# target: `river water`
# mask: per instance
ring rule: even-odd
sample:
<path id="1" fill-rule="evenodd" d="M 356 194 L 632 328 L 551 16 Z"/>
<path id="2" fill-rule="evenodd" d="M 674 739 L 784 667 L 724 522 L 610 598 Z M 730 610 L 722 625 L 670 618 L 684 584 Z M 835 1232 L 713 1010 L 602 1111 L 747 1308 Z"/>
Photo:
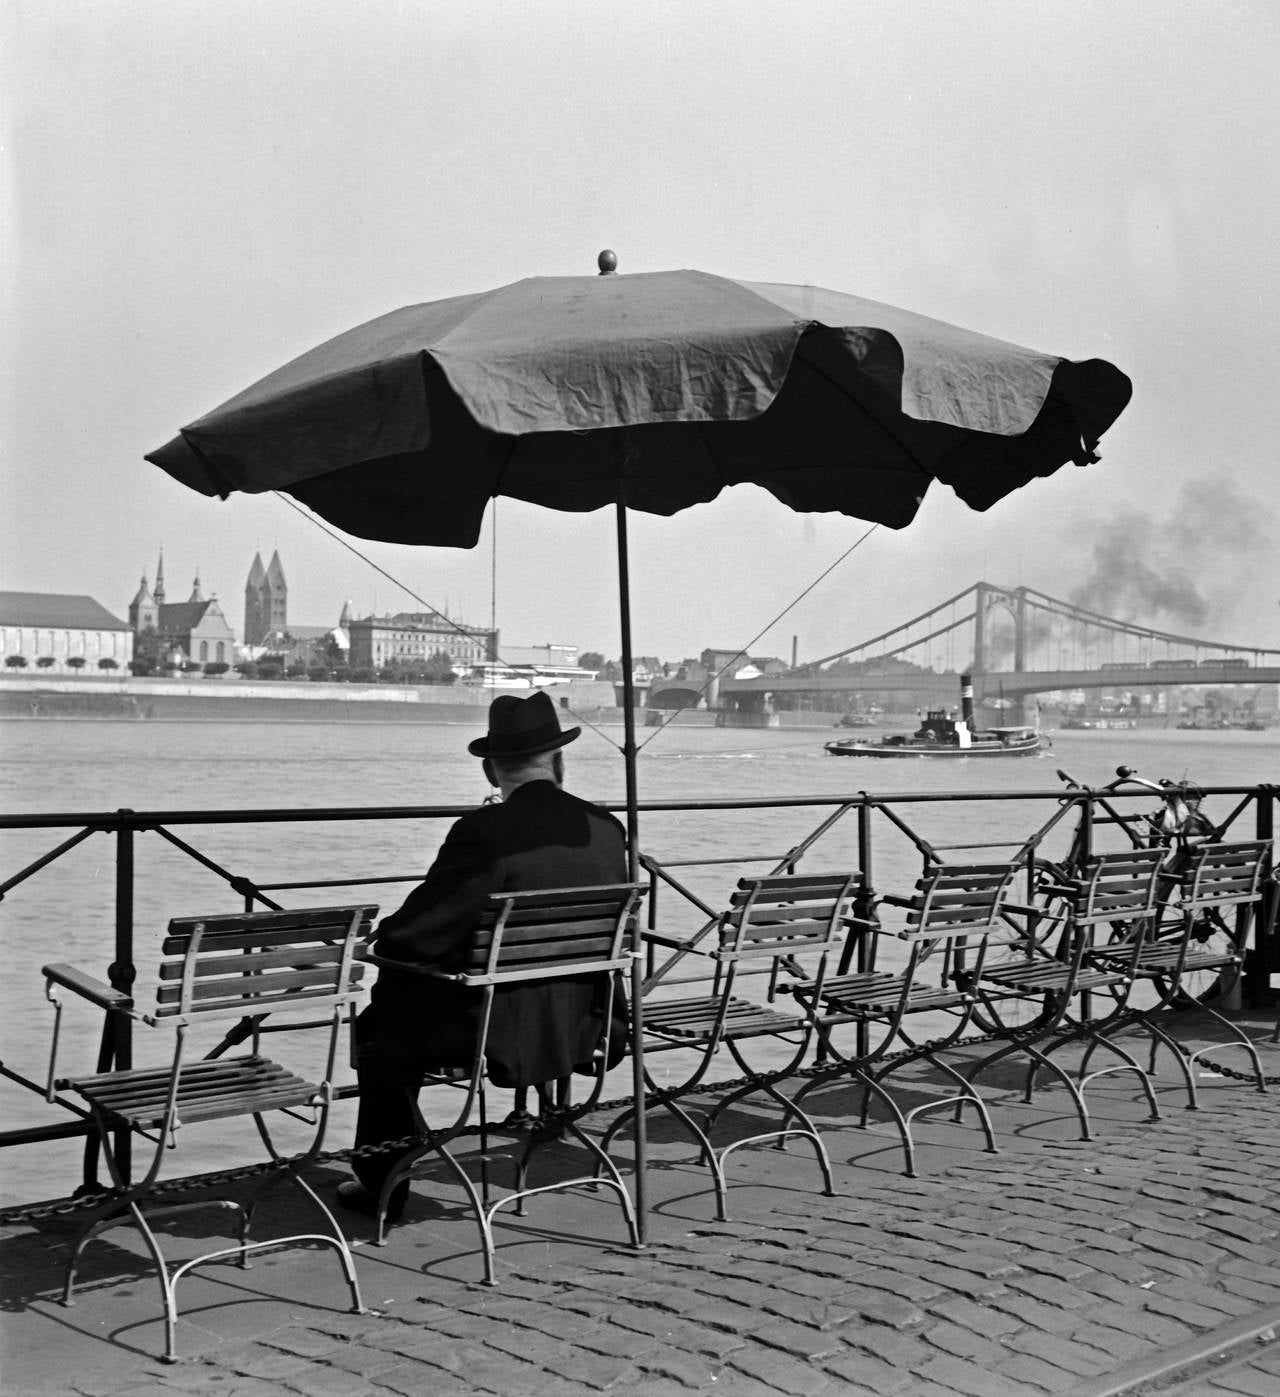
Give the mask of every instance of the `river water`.
<path id="1" fill-rule="evenodd" d="M 471 727 L 369 723 L 16 721 L 0 722 L 0 811 L 9 814 L 64 812 L 292 809 L 475 804 L 487 793 L 476 761 L 464 752 Z M 1123 762 L 1153 780 L 1163 776 L 1222 786 L 1280 781 L 1280 732 L 1069 731 L 1052 734 L 1052 751 L 1016 761 L 835 759 L 822 750 L 831 730 L 726 730 L 682 725 L 677 721 L 664 730 L 640 729 L 640 800 L 828 798 L 866 790 L 878 794 L 1060 791 L 1059 766 L 1087 784 L 1103 785 Z M 43 1081 L 52 1014 L 43 999 L 42 963 L 68 960 L 101 975 L 110 958 L 114 923 L 114 840 L 99 833 L 7 894 L 0 907 L 9 1008 L 0 1027 L 0 1056 L 14 1070 Z M 180 827 L 175 833 L 225 870 L 263 884 L 333 878 L 402 876 L 406 884 L 278 893 L 275 900 L 292 905 L 374 900 L 390 911 L 429 863 L 449 821 L 412 820 Z M 641 813 L 640 848 L 658 860 L 730 859 L 734 862 L 672 870 L 677 878 L 714 907 L 743 873 L 766 871 L 830 812 L 804 805 L 770 810 Z M 239 909 L 243 903 L 222 880 L 154 833 L 137 836 L 135 923 L 140 998 L 168 917 Z M 1052 801 L 956 802 L 900 808 L 911 827 L 953 859 L 996 859 L 1053 812 Z M 0 1203 L 51 1197 L 78 1182 L 75 1144 L 4 1150 L 0 1165 Z M 589 800 L 622 802 L 621 727 L 586 732 L 566 752 L 568 785 Z M 877 816 L 873 881 L 880 891 L 908 891 L 921 857 L 905 838 Z M 0 882 L 63 842 L 70 830 L 4 832 Z M 803 866 L 812 872 L 857 866 L 856 821 L 846 817 L 809 856 Z M 57 1109 L 7 1080 L 0 1087 L 6 1125 L 49 1123 Z M 90 1067 L 98 1023 L 88 1008 L 79 1011 L 64 1045 L 66 1069 Z M 687 933 L 703 921 L 695 906 L 664 891 L 660 907 L 663 928 Z M 347 1143 L 348 1118 L 339 1112 L 330 1144 Z M 1205 808 L 1220 819 L 1235 802 L 1210 796 Z M 1134 810 L 1154 807 L 1150 796 L 1129 803 Z"/>

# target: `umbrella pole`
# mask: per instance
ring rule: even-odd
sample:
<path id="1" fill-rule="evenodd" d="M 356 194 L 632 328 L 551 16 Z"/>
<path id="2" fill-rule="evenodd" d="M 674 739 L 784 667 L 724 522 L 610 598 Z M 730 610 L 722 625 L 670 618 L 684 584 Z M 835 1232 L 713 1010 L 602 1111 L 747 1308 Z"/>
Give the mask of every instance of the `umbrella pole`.
<path id="1" fill-rule="evenodd" d="M 628 874 L 630 882 L 639 882 L 638 809 L 636 770 L 637 754 L 634 713 L 635 702 L 630 624 L 629 565 L 625 501 L 620 497 L 616 504 L 617 548 L 619 575 L 621 662 L 623 672 L 624 756 Z M 646 1093 L 643 1047 L 643 970 L 638 929 L 631 964 L 631 1014 L 635 1157 L 634 1199 L 638 1238 L 642 1245 L 646 1240 L 647 1176 L 647 1124 L 644 1106 Z"/>
<path id="2" fill-rule="evenodd" d="M 620 609 L 621 665 L 623 673 L 624 759 L 627 840 L 628 845 L 629 879 L 638 881 L 639 869 L 638 846 L 638 805 L 636 771 L 637 753 L 634 714 L 635 700 L 630 626 L 629 571 L 626 514 L 625 504 L 619 501 L 616 506 Z"/>

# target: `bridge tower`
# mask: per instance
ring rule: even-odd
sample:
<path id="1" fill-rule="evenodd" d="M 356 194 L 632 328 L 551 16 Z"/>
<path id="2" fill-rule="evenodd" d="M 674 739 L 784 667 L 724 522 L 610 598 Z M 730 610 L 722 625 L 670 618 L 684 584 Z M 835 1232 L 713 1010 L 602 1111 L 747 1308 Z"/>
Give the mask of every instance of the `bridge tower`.
<path id="1" fill-rule="evenodd" d="M 988 672 L 991 647 L 987 631 L 988 617 L 997 606 L 1003 606 L 1013 618 L 1013 670 L 1021 674 L 1027 667 L 1027 587 L 1015 587 L 1011 592 L 1002 587 L 992 587 L 991 583 L 974 583 L 974 672 L 983 675 Z"/>
<path id="2" fill-rule="evenodd" d="M 985 674 L 987 670 L 986 619 L 988 604 L 987 594 L 990 589 L 984 580 L 975 585 L 974 638 L 974 648 L 973 669 L 979 674 Z"/>
<path id="3" fill-rule="evenodd" d="M 1014 622 L 1013 670 L 1022 673 L 1026 666 L 1027 610 L 1028 601 L 1026 588 L 1020 587 L 1011 591 L 995 587 L 984 581 L 975 584 L 974 639 L 974 653 L 973 666 L 976 673 L 985 674 L 989 668 L 988 616 L 993 608 L 1002 607 L 1008 611 Z"/>

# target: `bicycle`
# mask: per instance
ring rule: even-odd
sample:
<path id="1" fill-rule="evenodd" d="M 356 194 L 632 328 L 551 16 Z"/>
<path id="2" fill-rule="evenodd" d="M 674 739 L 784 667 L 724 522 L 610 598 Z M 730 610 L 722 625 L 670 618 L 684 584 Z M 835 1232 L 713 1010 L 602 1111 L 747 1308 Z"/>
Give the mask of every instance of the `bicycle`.
<path id="1" fill-rule="evenodd" d="M 1009 954 L 1015 957 L 1060 959 L 1065 953 L 1060 943 L 1064 923 L 1063 906 L 1097 852 L 1095 836 L 1101 827 L 1118 829 L 1131 849 L 1166 849 L 1155 916 L 1136 926 L 1123 918 L 1112 923 L 1109 939 L 1112 944 L 1131 944 L 1135 935 L 1150 941 L 1179 942 L 1184 932 L 1183 918 L 1172 910 L 1182 889 L 1182 875 L 1196 846 L 1219 837 L 1222 831 L 1201 810 L 1203 792 L 1190 781 L 1153 781 L 1142 778 L 1132 766 L 1120 765 L 1113 780 L 1102 787 L 1089 787 L 1061 768 L 1056 773 L 1071 792 L 1087 793 L 1088 799 L 1071 798 L 1023 842 L 1015 858 L 1027 866 L 1027 903 L 1005 920 L 1011 931 Z M 1000 999 L 986 994 L 974 1020 L 991 1033 L 1027 1031 L 1057 1010 L 1052 995 L 1023 994 Z M 1235 945 L 1233 933 L 1216 910 L 1198 914 L 1191 936 L 1198 949 L 1226 953 Z M 1221 997 L 1221 979 L 1216 971 L 1187 970 L 1176 987 L 1179 998 L 1207 1004 Z M 1060 860 L 1040 857 L 1038 850 L 1073 808 L 1079 811 L 1066 854 Z M 1151 812 L 1123 812 L 1109 796 L 1125 793 L 1125 787 L 1146 789 L 1160 796 L 1162 804 Z M 1176 988 L 1167 977 L 1153 976 L 1153 993 L 1166 999 Z M 1111 992 L 1130 996 L 1131 987 L 1125 986 Z M 959 977 L 965 972 L 962 962 L 954 970 Z"/>
<path id="2" fill-rule="evenodd" d="M 1203 790 L 1192 782 L 1163 779 L 1155 783 L 1140 777 L 1131 767 L 1117 767 L 1117 779 L 1102 789 L 1111 793 L 1126 784 L 1143 787 L 1161 796 L 1162 805 L 1153 811 L 1127 816 L 1114 809 L 1109 801 L 1099 801 L 1111 822 L 1121 826 L 1133 847 L 1166 849 L 1156 918 L 1143 930 L 1121 921 L 1113 925 L 1112 940 L 1126 942 L 1141 930 L 1151 942 L 1177 942 L 1184 932 L 1183 919 L 1174 906 L 1187 889 L 1186 878 L 1196 847 L 1219 840 L 1223 832 L 1202 810 Z M 1190 932 L 1191 946 L 1198 951 L 1226 957 L 1235 948 L 1235 935 L 1216 908 L 1198 910 Z M 1189 968 L 1183 972 L 1178 985 L 1179 998 L 1208 1005 L 1222 997 L 1223 981 L 1218 971 Z M 1064 871 L 1070 877 L 1078 876 L 1089 848 L 1080 844 L 1081 830 L 1079 826 Z M 1167 978 L 1158 975 L 1152 977 L 1155 990 L 1163 997 L 1173 988 Z M 1057 774 L 1073 789 L 1086 789 L 1061 769 Z"/>

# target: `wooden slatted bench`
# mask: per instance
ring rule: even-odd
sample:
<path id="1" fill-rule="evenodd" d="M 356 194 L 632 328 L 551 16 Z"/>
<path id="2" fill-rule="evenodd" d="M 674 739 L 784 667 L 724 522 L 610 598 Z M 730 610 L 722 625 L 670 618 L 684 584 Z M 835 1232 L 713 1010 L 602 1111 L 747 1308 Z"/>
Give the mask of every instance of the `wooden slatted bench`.
<path id="1" fill-rule="evenodd" d="M 245 1266 L 249 1252 L 292 1242 L 319 1242 L 338 1251 L 356 1312 L 362 1308 L 352 1255 L 339 1225 L 300 1172 L 319 1154 L 327 1124 L 340 1031 L 344 1017 L 360 992 L 364 968 L 356 951 L 371 929 L 376 906 L 363 905 L 177 918 L 170 922 L 163 945 L 155 1007 L 140 1011 L 131 998 L 68 964 L 45 965 L 46 995 L 56 1007 L 47 1094 L 53 1102 L 59 1092 L 74 1092 L 87 1104 L 115 1187 L 89 1208 L 72 1248 L 64 1282 L 64 1303 L 72 1303 L 78 1259 L 88 1242 L 112 1226 L 136 1225 L 158 1269 L 164 1307 L 167 1361 L 176 1360 L 176 1282 L 191 1266 L 232 1256 Z M 252 1116 L 273 1167 L 252 1191 L 248 1206 L 227 1198 L 164 1204 L 156 1193 L 165 1152 L 178 1147 L 189 1124 Z M 173 1041 L 169 1065 L 62 1077 L 57 1076 L 59 1034 L 64 1008 L 63 991 L 165 1034 Z M 228 1207 L 240 1215 L 240 1245 L 209 1252 L 172 1268 L 166 1261 L 151 1219 L 197 1207 Z M 321 1070 L 312 1081 L 260 1055 L 255 1031 L 265 1017 L 290 1018 L 326 1014 Z M 282 1179 L 292 1182 L 326 1218 L 330 1231 L 248 1241 L 253 1211 L 263 1193 Z M 251 1024 L 254 1052 L 238 1057 L 196 1058 L 193 1038 L 206 1024 L 218 1032 L 230 1019 Z M 310 1143 L 301 1154 L 284 1158 L 272 1142 L 266 1115 L 278 1110 L 311 1123 Z M 112 1133 L 124 1130 L 153 1142 L 155 1152 L 143 1178 L 131 1183 L 110 1145 Z"/>

